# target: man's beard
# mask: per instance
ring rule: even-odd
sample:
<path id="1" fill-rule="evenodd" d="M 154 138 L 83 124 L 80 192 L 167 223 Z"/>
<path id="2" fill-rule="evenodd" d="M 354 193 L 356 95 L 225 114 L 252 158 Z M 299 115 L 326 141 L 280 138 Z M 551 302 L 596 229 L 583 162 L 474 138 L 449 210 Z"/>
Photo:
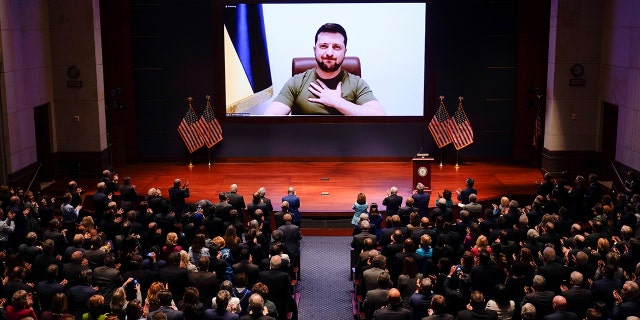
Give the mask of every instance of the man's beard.
<path id="1" fill-rule="evenodd" d="M 342 64 L 337 62 L 337 59 L 334 59 L 335 62 L 333 66 L 331 67 L 327 66 L 321 59 L 316 58 L 317 63 L 320 69 L 325 72 L 333 72 L 339 70 Z"/>

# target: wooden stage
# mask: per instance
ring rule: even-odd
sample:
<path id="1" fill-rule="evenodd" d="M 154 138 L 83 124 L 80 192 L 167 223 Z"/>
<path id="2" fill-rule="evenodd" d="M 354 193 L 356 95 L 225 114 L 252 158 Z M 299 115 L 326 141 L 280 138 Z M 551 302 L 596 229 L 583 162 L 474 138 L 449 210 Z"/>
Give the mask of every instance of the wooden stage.
<path id="1" fill-rule="evenodd" d="M 272 162 L 234 163 L 196 164 L 192 166 L 172 163 L 148 163 L 132 165 L 114 169 L 119 175 L 121 184 L 124 176 L 129 176 L 139 195 L 145 194 L 150 187 L 161 187 L 164 196 L 168 197 L 166 190 L 171 187 L 174 179 L 179 178 L 190 183 L 191 196 L 190 200 L 195 201 L 206 198 L 216 202 L 220 191 L 228 191 L 231 184 L 236 183 L 247 204 L 251 201 L 252 195 L 259 187 L 264 186 L 275 208 L 278 210 L 280 198 L 285 195 L 289 186 L 294 186 L 301 201 L 301 211 L 304 217 L 328 218 L 349 216 L 352 212 L 351 208 L 359 192 L 364 192 L 369 203 L 377 202 L 382 210 L 386 209 L 380 204 L 391 186 L 398 186 L 399 194 L 405 198 L 410 195 L 412 190 L 412 165 L 410 161 L 405 162 Z M 533 194 L 535 190 L 535 181 L 541 180 L 542 176 L 540 169 L 503 163 L 467 163 L 456 168 L 453 164 L 446 164 L 441 168 L 435 162 L 432 168 L 432 181 L 433 193 L 464 188 L 466 178 L 471 177 L 477 182 L 475 186 L 479 191 L 479 200 L 484 201 L 514 194 Z M 95 185 L 100 174 L 98 172 L 95 179 L 79 179 L 78 183 L 87 190 L 86 195 L 95 192 Z M 61 186 L 63 191 L 67 181 L 59 181 L 49 188 L 43 190 L 46 194 L 57 194 Z M 433 207 L 437 196 L 433 195 L 431 199 Z"/>

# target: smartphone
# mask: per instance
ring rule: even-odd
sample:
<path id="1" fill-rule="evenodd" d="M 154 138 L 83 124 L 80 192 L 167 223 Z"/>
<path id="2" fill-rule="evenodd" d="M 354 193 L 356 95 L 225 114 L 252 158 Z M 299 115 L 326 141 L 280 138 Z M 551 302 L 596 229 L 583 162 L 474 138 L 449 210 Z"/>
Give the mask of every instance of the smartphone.
<path id="1" fill-rule="evenodd" d="M 457 265 L 456 269 L 455 273 L 456 271 L 456 274 L 460 274 L 462 271 L 462 267 L 461 265 Z"/>
<path id="2" fill-rule="evenodd" d="M 136 285 L 137 287 L 138 283 L 137 279 L 134 279 L 133 281 L 135 287 Z"/>

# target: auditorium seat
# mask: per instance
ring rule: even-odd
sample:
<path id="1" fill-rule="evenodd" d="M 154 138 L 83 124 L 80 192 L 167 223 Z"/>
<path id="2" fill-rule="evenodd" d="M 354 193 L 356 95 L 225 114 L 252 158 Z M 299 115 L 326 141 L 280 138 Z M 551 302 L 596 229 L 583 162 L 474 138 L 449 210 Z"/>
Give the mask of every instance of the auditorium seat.
<path id="1" fill-rule="evenodd" d="M 317 63 L 314 57 L 296 57 L 292 59 L 292 75 L 300 73 L 317 66 Z M 361 76 L 361 68 L 360 59 L 357 57 L 345 57 L 342 68 L 349 72 L 358 76 Z"/>

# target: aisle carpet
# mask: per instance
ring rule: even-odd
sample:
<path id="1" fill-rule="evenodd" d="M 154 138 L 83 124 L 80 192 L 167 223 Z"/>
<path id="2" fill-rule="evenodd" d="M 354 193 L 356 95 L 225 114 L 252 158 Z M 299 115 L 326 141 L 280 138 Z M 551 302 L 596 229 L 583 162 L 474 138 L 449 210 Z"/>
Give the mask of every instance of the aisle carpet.
<path id="1" fill-rule="evenodd" d="M 301 243 L 301 274 L 298 289 L 300 293 L 299 310 L 299 320 L 325 319 L 338 320 L 346 320 L 353 319 L 351 297 L 352 284 L 349 280 L 349 261 L 351 237 L 321 236 L 304 236 Z"/>

